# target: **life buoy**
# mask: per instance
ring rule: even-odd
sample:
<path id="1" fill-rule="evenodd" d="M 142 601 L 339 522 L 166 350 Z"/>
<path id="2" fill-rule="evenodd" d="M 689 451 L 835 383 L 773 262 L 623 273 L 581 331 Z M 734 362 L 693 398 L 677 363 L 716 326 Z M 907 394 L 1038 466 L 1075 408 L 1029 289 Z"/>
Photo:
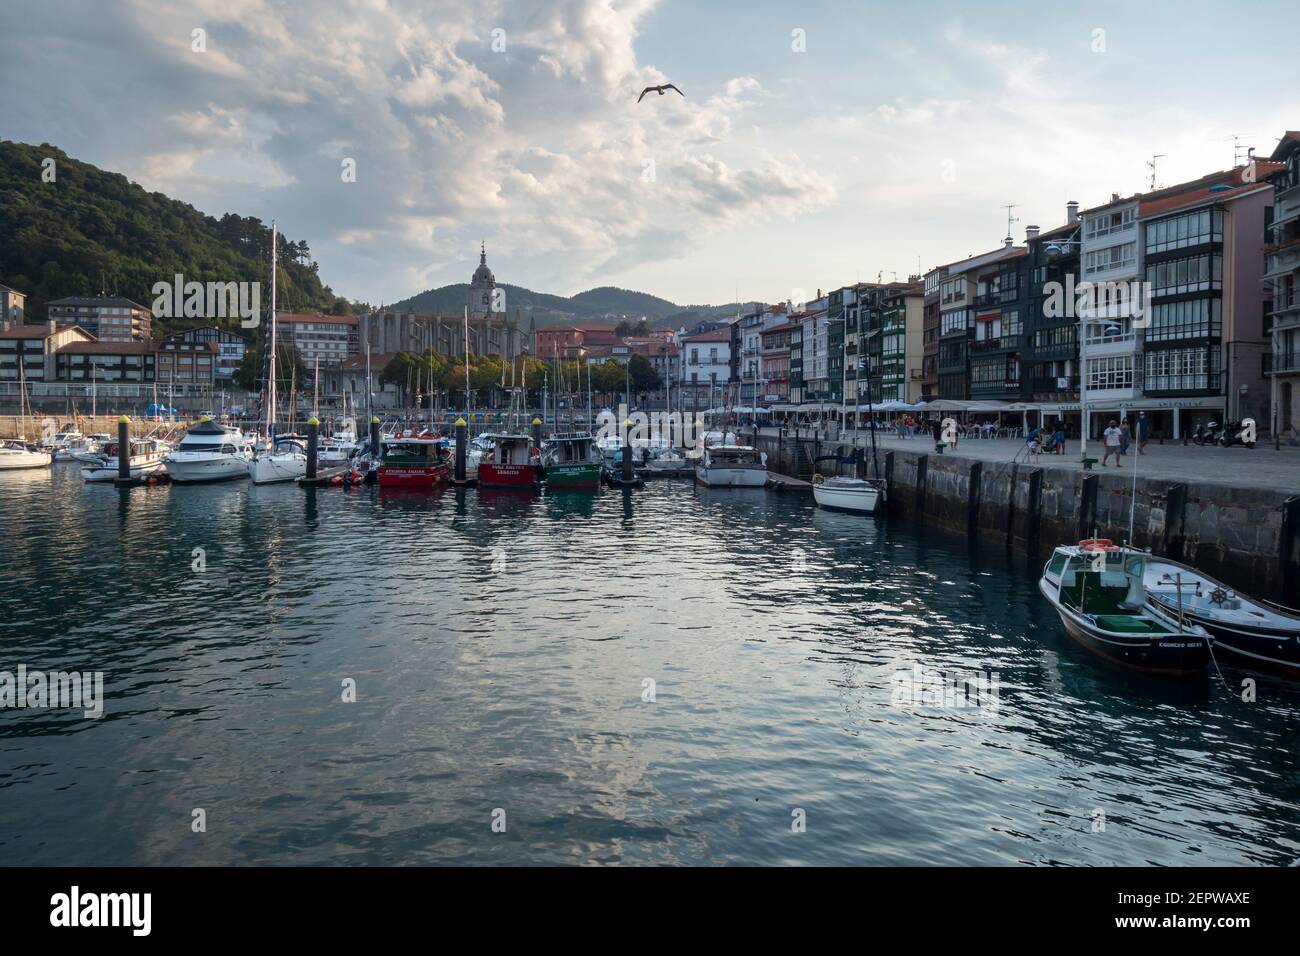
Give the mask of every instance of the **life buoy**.
<path id="1" fill-rule="evenodd" d="M 1079 541 L 1079 547 L 1086 551 L 1117 551 L 1120 549 L 1109 539 L 1090 538 Z"/>

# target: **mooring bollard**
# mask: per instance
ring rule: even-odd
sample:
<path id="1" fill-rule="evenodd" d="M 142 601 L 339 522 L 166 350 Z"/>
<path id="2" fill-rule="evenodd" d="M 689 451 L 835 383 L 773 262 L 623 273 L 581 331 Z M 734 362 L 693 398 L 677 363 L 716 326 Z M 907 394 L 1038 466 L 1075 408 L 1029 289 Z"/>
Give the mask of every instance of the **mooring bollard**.
<path id="1" fill-rule="evenodd" d="M 467 438 L 468 428 L 467 423 L 463 417 L 458 417 L 455 423 L 455 434 L 456 446 L 454 472 L 454 481 L 458 484 L 466 484 L 467 470 Z"/>
<path id="2" fill-rule="evenodd" d="M 622 466 L 621 477 L 624 482 L 632 483 L 634 476 L 631 441 L 630 434 L 632 423 L 630 419 L 626 419 L 624 423 L 624 444 L 622 452 Z"/>
<path id="3" fill-rule="evenodd" d="M 319 431 L 319 420 L 314 416 L 308 420 L 306 477 L 309 481 L 317 478 Z"/>
<path id="4" fill-rule="evenodd" d="M 378 461 L 380 453 L 380 420 L 377 415 L 371 418 L 370 427 L 370 439 L 369 443 L 370 447 L 369 453 L 371 462 L 374 463 Z"/>
<path id="5" fill-rule="evenodd" d="M 130 420 L 128 416 L 122 415 L 118 422 L 118 448 L 117 452 L 118 470 L 118 482 L 126 483 L 130 481 L 130 441 L 129 430 Z"/>

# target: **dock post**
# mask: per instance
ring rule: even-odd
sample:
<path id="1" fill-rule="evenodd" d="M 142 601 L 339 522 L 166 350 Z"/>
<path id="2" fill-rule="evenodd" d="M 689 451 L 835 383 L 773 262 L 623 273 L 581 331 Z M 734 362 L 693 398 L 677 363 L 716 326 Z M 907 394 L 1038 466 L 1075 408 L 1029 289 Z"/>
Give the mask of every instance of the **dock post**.
<path id="1" fill-rule="evenodd" d="M 1187 494 L 1187 485 L 1179 483 L 1169 485 L 1166 495 L 1164 524 L 1161 542 L 1161 554 L 1180 561 L 1185 538 L 1184 524 Z"/>
<path id="2" fill-rule="evenodd" d="M 1300 587 L 1300 496 L 1293 496 L 1286 499 L 1282 506 L 1281 526 L 1279 530 L 1279 551 L 1280 565 L 1278 578 L 1279 584 L 1277 595 L 1280 602 L 1287 605 L 1294 605 L 1296 592 Z"/>
<path id="3" fill-rule="evenodd" d="M 919 455 L 916 462 L 915 511 L 917 516 L 921 515 L 924 511 L 926 489 L 928 469 L 928 455 Z"/>
<path id="4" fill-rule="evenodd" d="M 634 478 L 634 472 L 630 432 L 633 423 L 627 418 L 624 422 L 624 442 L 622 452 L 622 468 L 621 475 L 623 482 L 630 484 Z"/>
<path id="5" fill-rule="evenodd" d="M 982 486 L 982 461 L 973 461 L 970 466 L 968 477 L 968 513 L 967 532 L 969 538 L 977 537 L 979 525 L 979 511 L 981 506 Z"/>
<path id="6" fill-rule="evenodd" d="M 118 419 L 117 444 L 118 451 L 117 455 L 118 467 L 117 482 L 123 484 L 130 483 L 130 439 L 129 430 L 130 420 L 128 416 L 123 415 Z"/>
<path id="7" fill-rule="evenodd" d="M 313 416 L 308 422 L 306 474 L 304 475 L 308 481 L 312 481 L 317 477 L 319 433 L 319 419 Z"/>
<path id="8" fill-rule="evenodd" d="M 377 415 L 371 418 L 370 427 L 370 458 L 372 463 L 378 462 L 380 454 L 380 420 Z"/>
<path id="9" fill-rule="evenodd" d="M 1095 474 L 1087 474 L 1082 477 L 1082 483 L 1078 519 L 1078 539 L 1083 540 L 1092 537 L 1092 531 L 1096 516 L 1096 508 L 1099 476 Z"/>
<path id="10" fill-rule="evenodd" d="M 467 454 L 468 428 L 466 420 L 462 417 L 457 417 L 455 424 L 455 432 L 456 446 L 454 472 L 454 480 L 456 484 L 465 484 L 467 473 Z"/>
<path id="11" fill-rule="evenodd" d="M 1041 497 L 1043 473 L 1040 467 L 1029 472 L 1028 479 L 1025 532 L 1026 551 L 1031 558 L 1039 554 L 1039 534 L 1041 507 Z"/>

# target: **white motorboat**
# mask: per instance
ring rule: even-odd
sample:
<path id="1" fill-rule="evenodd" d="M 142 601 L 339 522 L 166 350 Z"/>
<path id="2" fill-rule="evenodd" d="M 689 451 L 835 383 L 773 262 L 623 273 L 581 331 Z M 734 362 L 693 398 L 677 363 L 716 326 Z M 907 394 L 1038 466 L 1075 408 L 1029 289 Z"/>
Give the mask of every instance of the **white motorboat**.
<path id="1" fill-rule="evenodd" d="M 248 463 L 248 473 L 254 484 L 262 484 L 292 481 L 306 475 L 307 465 L 306 439 L 297 435 L 276 436 L 273 446 L 265 450 L 258 451 Z"/>
<path id="2" fill-rule="evenodd" d="M 81 461 L 81 456 L 97 454 L 101 446 L 99 442 L 87 436 L 78 436 L 68 439 L 52 451 L 53 460 L 57 462 L 64 461 Z"/>
<path id="3" fill-rule="evenodd" d="M 1143 582 L 1148 600 L 1171 615 L 1204 628 L 1214 637 L 1214 648 L 1231 656 L 1236 664 L 1300 677 L 1300 616 L 1265 602 L 1242 596 L 1210 576 L 1169 558 L 1149 556 L 1146 560 Z"/>
<path id="4" fill-rule="evenodd" d="M 677 449 L 668 448 L 659 451 L 646 463 L 650 471 L 663 471 L 668 472 L 686 470 L 692 466 L 692 462 L 688 459 Z"/>
<path id="5" fill-rule="evenodd" d="M 59 453 L 73 445 L 83 443 L 85 438 L 75 425 L 66 425 L 64 429 L 43 440 L 39 443 L 42 450 L 48 451 L 54 456 L 54 460 L 65 460 L 60 458 Z"/>
<path id="6" fill-rule="evenodd" d="M 696 470 L 696 481 L 709 487 L 764 487 L 768 480 L 765 454 L 761 454 L 751 446 L 721 444 L 706 446 Z"/>
<path id="7" fill-rule="evenodd" d="M 23 440 L 6 439 L 0 441 L 0 470 L 14 470 L 44 467 L 50 465 L 53 459 L 51 453 Z"/>
<path id="8" fill-rule="evenodd" d="M 177 448 L 164 456 L 163 461 L 169 477 L 177 483 L 207 482 L 248 477 L 248 465 L 253 455 L 251 440 L 237 429 L 219 425 L 206 416 L 186 433 Z"/>
<path id="9" fill-rule="evenodd" d="M 318 464 L 327 467 L 347 464 L 356 453 L 358 448 L 358 439 L 354 419 L 349 418 L 343 420 L 331 435 L 320 442 L 318 448 Z"/>
<path id="10" fill-rule="evenodd" d="M 819 507 L 836 510 L 868 514 L 875 513 L 885 497 L 883 483 L 850 477 L 815 475 L 812 486 L 814 499 Z"/>
<path id="11" fill-rule="evenodd" d="M 163 459 L 170 449 L 167 444 L 157 439 L 147 438 L 131 440 L 129 458 L 129 469 L 131 478 L 138 478 L 161 472 L 164 468 Z M 115 480 L 119 474 L 118 448 L 115 442 L 105 446 L 103 455 L 95 462 L 83 465 L 80 473 L 86 482 L 107 482 Z"/>

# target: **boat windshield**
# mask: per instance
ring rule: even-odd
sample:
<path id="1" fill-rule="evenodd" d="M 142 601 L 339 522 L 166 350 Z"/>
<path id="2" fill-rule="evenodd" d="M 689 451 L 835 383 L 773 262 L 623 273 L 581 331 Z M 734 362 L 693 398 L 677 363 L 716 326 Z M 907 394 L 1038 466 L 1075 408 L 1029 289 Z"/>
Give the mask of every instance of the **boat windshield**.
<path id="1" fill-rule="evenodd" d="M 1081 613 L 1099 615 L 1132 614 L 1140 612 L 1145 603 L 1141 572 L 1143 561 L 1142 555 L 1119 550 L 1080 552 L 1068 555 L 1060 575 L 1060 598 L 1062 603 Z"/>

